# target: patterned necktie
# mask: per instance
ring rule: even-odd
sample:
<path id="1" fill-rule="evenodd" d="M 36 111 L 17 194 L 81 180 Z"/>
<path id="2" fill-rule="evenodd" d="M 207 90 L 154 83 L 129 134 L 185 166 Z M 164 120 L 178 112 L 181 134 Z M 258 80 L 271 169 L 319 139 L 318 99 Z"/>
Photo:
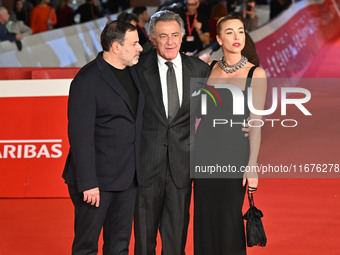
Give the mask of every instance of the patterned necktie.
<path id="1" fill-rule="evenodd" d="M 168 121 L 171 122 L 172 120 L 176 115 L 180 107 L 179 100 L 176 78 L 175 73 L 172 62 L 168 62 L 164 63 L 168 66 L 167 77 L 167 82 L 168 102 Z"/>

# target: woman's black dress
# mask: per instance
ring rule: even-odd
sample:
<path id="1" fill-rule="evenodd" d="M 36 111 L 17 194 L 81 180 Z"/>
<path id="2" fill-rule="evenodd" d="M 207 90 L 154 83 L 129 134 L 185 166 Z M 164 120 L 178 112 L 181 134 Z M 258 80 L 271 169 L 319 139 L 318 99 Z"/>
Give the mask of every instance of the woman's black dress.
<path id="1" fill-rule="evenodd" d="M 246 254 L 246 248 L 244 224 L 242 217 L 242 209 L 246 188 L 242 186 L 242 181 L 243 173 L 238 172 L 231 174 L 227 173 L 221 178 L 195 178 L 194 183 L 194 255 L 242 255 Z M 223 89 L 216 90 L 221 97 L 222 105 L 215 106 L 212 100 L 207 99 L 208 107 L 208 114 L 202 117 L 195 138 L 195 165 L 209 164 L 214 165 L 218 164 L 221 166 L 226 165 L 235 166 L 238 171 L 241 166 L 247 166 L 249 158 L 249 139 L 245 137 L 240 124 L 230 126 L 230 120 L 232 119 L 234 123 L 246 121 L 249 115 L 249 111 L 247 103 L 247 89 L 250 85 L 253 72 L 256 67 L 252 67 L 249 72 L 246 84 L 246 89 L 243 93 L 244 97 L 244 115 L 233 115 L 233 97 L 229 90 Z M 215 129 L 212 126 L 212 119 L 218 117 L 222 119 L 227 119 L 229 123 L 225 125 L 216 125 Z M 205 156 L 209 154 L 209 159 Z M 212 150 L 214 155 L 211 155 Z"/>

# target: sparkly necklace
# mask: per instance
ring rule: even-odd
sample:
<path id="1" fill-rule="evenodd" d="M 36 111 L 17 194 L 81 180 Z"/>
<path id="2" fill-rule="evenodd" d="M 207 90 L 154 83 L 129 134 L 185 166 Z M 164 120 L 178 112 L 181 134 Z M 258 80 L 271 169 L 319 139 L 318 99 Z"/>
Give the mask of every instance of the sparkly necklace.
<path id="1" fill-rule="evenodd" d="M 219 62 L 219 64 L 222 70 L 223 70 L 227 73 L 232 73 L 241 68 L 248 62 L 248 59 L 244 56 L 242 56 L 241 60 L 238 62 L 232 65 L 229 65 L 229 64 L 225 62 L 224 57 L 221 58 Z M 231 69 L 227 69 L 227 67 L 229 68 L 233 68 Z"/>

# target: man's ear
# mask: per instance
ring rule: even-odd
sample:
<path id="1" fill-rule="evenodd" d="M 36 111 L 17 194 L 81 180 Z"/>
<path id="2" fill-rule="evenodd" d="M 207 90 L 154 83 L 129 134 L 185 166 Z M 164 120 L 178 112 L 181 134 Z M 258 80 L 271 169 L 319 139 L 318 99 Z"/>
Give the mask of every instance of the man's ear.
<path id="1" fill-rule="evenodd" d="M 112 43 L 111 50 L 114 54 L 118 54 L 121 48 L 121 44 L 117 41 L 116 41 Z"/>
<path id="2" fill-rule="evenodd" d="M 150 36 L 150 41 L 151 41 L 154 47 L 156 47 L 156 42 L 155 38 L 151 37 Z"/>

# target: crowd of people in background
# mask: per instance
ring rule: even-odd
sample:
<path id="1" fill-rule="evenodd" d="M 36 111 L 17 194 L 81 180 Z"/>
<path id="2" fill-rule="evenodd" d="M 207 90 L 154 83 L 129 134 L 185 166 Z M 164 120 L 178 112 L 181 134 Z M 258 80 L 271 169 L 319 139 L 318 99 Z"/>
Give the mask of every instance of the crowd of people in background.
<path id="1" fill-rule="evenodd" d="M 149 39 L 148 33 L 145 27 L 150 18 L 145 6 L 136 7 L 130 12 L 123 11 L 131 6 L 128 0 L 124 0 L 116 1 L 110 0 L 105 3 L 99 0 L 87 0 L 76 8 L 72 3 L 72 0 L 38 0 L 15 0 L 12 8 L 0 7 L 0 41 L 8 40 L 13 42 L 17 42 L 25 36 L 50 30 L 56 28 L 60 28 L 76 24 L 75 20 L 82 23 L 100 18 L 122 10 L 123 12 L 118 16 L 118 19 L 125 20 L 136 26 L 141 44 L 146 52 L 153 47 Z M 256 4 L 267 4 L 266 0 L 233 0 L 229 1 L 213 0 L 184 0 L 178 1 L 167 1 L 165 6 L 161 6 L 159 9 L 168 9 L 178 13 L 183 19 L 186 31 L 183 39 L 182 50 L 189 55 L 194 55 L 212 42 L 216 42 L 216 24 L 220 17 L 228 15 L 241 15 L 246 25 L 247 32 L 253 31 L 259 26 L 258 17 L 256 14 Z M 270 0 L 270 18 L 272 19 L 278 16 L 283 10 L 288 8 L 292 2 L 291 0 Z M 239 12 L 235 13 L 236 7 Z"/>
<path id="2" fill-rule="evenodd" d="M 15 0 L 14 3 L 13 8 L 9 8 L 1 7 L 2 9 L 6 9 L 6 13 L 8 12 L 10 21 L 22 21 L 25 26 L 30 28 L 32 32 L 30 33 L 38 33 L 50 30 L 55 28 L 59 28 L 69 26 L 75 24 L 75 16 L 79 14 L 78 23 L 82 23 L 100 18 L 106 15 L 112 14 L 111 10 L 124 10 L 130 6 L 124 2 L 128 1 L 120 1 L 121 3 L 114 8 L 107 4 L 102 4 L 97 0 L 85 0 L 84 3 L 78 6 L 72 4 L 72 0 L 62 0 L 58 1 L 48 0 L 42 0 L 38 1 L 32 0 Z M 0 40 L 4 40 L 2 36 Z"/>

